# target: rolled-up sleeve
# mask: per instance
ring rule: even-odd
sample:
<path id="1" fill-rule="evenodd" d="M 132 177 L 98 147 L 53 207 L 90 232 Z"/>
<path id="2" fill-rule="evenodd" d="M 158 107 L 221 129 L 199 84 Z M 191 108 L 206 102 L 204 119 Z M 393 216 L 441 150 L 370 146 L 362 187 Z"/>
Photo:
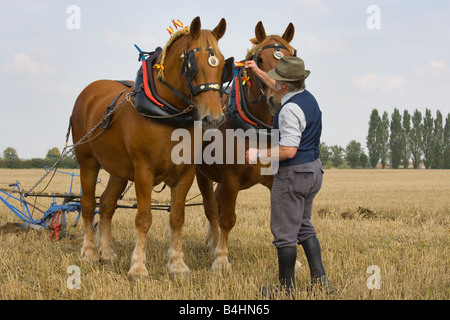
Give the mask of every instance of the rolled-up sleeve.
<path id="1" fill-rule="evenodd" d="M 288 147 L 298 147 L 300 143 L 302 137 L 302 133 L 306 127 L 306 121 L 304 113 L 298 106 L 293 103 L 289 103 L 284 106 L 280 112 L 278 121 L 279 125 L 280 135 L 280 145 Z"/>

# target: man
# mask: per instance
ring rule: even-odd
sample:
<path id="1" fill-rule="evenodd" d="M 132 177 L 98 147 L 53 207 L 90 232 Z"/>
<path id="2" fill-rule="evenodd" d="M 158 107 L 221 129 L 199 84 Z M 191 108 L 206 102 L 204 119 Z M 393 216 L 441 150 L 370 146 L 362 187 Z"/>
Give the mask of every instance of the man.
<path id="1" fill-rule="evenodd" d="M 282 94 L 282 106 L 274 118 L 273 129 L 280 129 L 280 139 L 278 148 L 265 150 L 251 149 L 247 151 L 247 159 L 250 163 L 254 163 L 259 159 L 269 157 L 278 157 L 279 163 L 279 169 L 274 178 L 271 194 L 271 230 L 274 237 L 274 244 L 278 251 L 279 279 L 281 287 L 292 297 L 295 284 L 295 267 L 297 252 L 296 244 L 302 245 L 306 255 L 311 275 L 311 285 L 308 289 L 318 285 L 330 292 L 334 289 L 326 276 L 322 262 L 320 244 L 316 236 L 316 232 L 310 220 L 313 200 L 321 188 L 323 176 L 323 170 L 319 155 L 319 146 L 322 128 L 322 115 L 316 99 L 305 88 L 305 80 L 311 72 L 306 70 L 303 59 L 295 57 L 282 57 L 275 68 L 267 73 L 257 67 L 253 61 L 248 61 L 245 66 L 259 76 L 268 86 L 273 88 Z M 279 291 L 275 290 L 267 293 L 272 294 Z"/>

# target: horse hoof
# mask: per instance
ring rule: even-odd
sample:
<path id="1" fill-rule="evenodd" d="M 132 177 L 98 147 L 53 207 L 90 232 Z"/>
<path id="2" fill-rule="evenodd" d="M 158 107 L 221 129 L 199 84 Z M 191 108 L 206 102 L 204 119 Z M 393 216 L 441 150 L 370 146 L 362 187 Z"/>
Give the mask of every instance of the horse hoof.
<path id="1" fill-rule="evenodd" d="M 112 263 L 117 260 L 117 254 L 111 249 L 107 250 L 100 250 L 100 260 L 103 262 Z"/>
<path id="2" fill-rule="evenodd" d="M 81 257 L 83 261 L 88 261 L 95 262 L 99 260 L 98 254 L 96 249 L 94 248 L 89 248 L 83 247 L 81 253 Z"/>
<path id="3" fill-rule="evenodd" d="M 169 263 L 168 266 L 170 273 L 175 274 L 189 274 L 190 272 L 190 270 L 187 265 L 183 262 L 180 262 L 176 263 Z"/>
<path id="4" fill-rule="evenodd" d="M 214 262 L 211 269 L 213 271 L 231 271 L 231 265 L 226 258 L 224 259 L 220 259 L 222 260 L 216 259 Z"/>
<path id="5" fill-rule="evenodd" d="M 147 269 L 143 264 L 141 265 L 136 264 L 132 266 L 127 275 L 127 278 L 131 280 L 139 279 L 141 278 L 145 278 L 149 277 L 149 274 Z"/>

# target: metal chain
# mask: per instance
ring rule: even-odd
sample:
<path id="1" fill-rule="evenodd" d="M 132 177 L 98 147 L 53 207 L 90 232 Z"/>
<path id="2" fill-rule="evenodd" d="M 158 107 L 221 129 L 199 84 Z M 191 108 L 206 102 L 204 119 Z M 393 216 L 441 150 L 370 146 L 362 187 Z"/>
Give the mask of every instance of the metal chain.
<path id="1" fill-rule="evenodd" d="M 105 115 L 91 130 L 87 133 L 75 144 L 68 148 L 66 139 L 66 144 L 62 152 L 60 157 L 53 165 L 25 194 L 24 193 L 25 197 L 29 195 L 52 171 L 56 170 L 63 159 L 78 146 L 89 141 L 84 141 L 96 130 L 102 125 L 105 120 L 113 114 L 115 110 L 121 106 L 125 101 L 130 101 L 128 96 L 132 93 L 127 93 L 127 95 L 113 108 L 107 113 Z M 66 138 L 68 139 L 69 134 Z M 97 135 L 95 138 L 99 136 Z"/>
<path id="2" fill-rule="evenodd" d="M 125 97 L 113 108 L 108 112 L 105 115 L 93 128 L 80 139 L 77 143 L 73 145 L 68 149 L 67 145 L 67 141 L 69 136 L 69 131 L 66 137 L 66 143 L 60 157 L 50 169 L 23 195 L 28 196 L 52 171 L 56 170 L 63 159 L 78 146 L 84 143 L 86 143 L 98 137 L 103 131 L 93 138 L 86 141 L 85 140 L 107 120 L 124 102 L 129 102 L 136 108 L 131 98 L 135 93 L 134 91 L 127 93 Z M 169 118 L 178 116 L 195 110 L 196 106 L 195 105 L 191 105 L 179 113 L 171 115 L 165 116 L 159 116 L 143 115 L 150 118 Z M 69 129 L 70 132 L 70 126 Z"/>
<path id="3" fill-rule="evenodd" d="M 119 199 L 122 200 L 127 192 L 129 191 L 134 184 L 132 181 L 128 186 L 123 192 L 120 196 Z"/>

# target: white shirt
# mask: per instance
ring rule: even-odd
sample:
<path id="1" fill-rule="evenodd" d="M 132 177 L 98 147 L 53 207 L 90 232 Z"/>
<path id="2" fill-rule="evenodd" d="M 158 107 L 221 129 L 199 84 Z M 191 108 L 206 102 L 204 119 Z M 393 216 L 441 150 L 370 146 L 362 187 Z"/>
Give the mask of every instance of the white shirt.
<path id="1" fill-rule="evenodd" d="M 306 127 L 306 119 L 303 111 L 296 104 L 291 102 L 286 104 L 285 103 L 295 95 L 303 92 L 304 90 L 303 88 L 302 90 L 288 93 L 282 96 L 281 103 L 285 104 L 280 111 L 278 121 L 280 133 L 280 145 L 288 147 L 294 147 L 298 148 L 302 137 L 302 133 Z"/>

